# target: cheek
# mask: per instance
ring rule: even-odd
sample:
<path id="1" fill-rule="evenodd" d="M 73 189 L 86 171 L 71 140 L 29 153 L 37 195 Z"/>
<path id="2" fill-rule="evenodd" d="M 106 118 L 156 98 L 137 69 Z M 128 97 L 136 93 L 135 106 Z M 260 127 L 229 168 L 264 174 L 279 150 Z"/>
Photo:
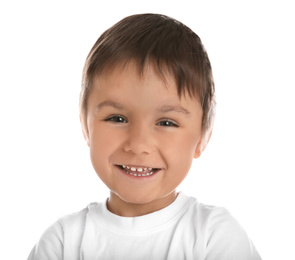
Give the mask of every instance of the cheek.
<path id="1" fill-rule="evenodd" d="M 104 165 L 109 162 L 109 158 L 114 150 L 115 148 L 115 144 L 117 143 L 116 136 L 110 131 L 106 131 L 103 129 L 96 128 L 95 131 L 91 132 L 89 137 L 90 149 L 91 160 L 93 165 L 96 170 L 98 170 L 98 167 L 106 166 Z"/>
<path id="2" fill-rule="evenodd" d="M 168 159 L 169 157 L 170 165 L 173 165 L 173 168 L 178 171 L 184 172 L 188 172 L 190 168 L 194 155 L 197 144 L 196 138 L 189 137 L 186 135 L 182 137 L 178 136 L 174 138 L 173 137 L 173 141 L 167 142 L 165 144 L 167 156 Z"/>
<path id="3" fill-rule="evenodd" d="M 91 133 L 90 138 L 90 157 L 92 165 L 96 173 L 103 183 L 111 189 L 110 183 L 112 183 L 111 178 L 110 172 L 111 166 L 111 159 L 114 149 L 115 149 L 113 144 L 114 140 L 109 137 L 109 135 L 105 136 L 107 135 L 103 131 L 95 131 L 95 133 Z"/>

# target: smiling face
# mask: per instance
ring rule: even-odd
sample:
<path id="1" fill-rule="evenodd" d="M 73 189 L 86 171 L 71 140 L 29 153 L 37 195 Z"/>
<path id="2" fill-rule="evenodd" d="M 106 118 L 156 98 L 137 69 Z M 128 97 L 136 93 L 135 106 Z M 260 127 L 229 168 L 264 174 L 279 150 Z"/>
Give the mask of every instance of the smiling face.
<path id="1" fill-rule="evenodd" d="M 124 215 L 124 207 L 132 205 L 136 207 L 143 207 L 149 204 L 149 213 L 169 205 L 175 198 L 176 194 L 175 190 L 187 175 L 194 157 L 197 158 L 201 153 L 201 136 L 202 109 L 197 99 L 184 95 L 179 99 L 174 78 L 170 74 L 165 74 L 165 81 L 157 74 L 152 66 L 147 66 L 143 75 L 139 75 L 136 63 L 130 62 L 125 67 L 117 66 L 114 70 L 109 71 L 98 77 L 94 78 L 92 88 L 87 105 L 87 123 L 88 133 L 85 137 L 90 148 L 91 161 L 97 174 L 110 190 L 111 194 L 108 204 L 109 209 L 115 213 Z"/>

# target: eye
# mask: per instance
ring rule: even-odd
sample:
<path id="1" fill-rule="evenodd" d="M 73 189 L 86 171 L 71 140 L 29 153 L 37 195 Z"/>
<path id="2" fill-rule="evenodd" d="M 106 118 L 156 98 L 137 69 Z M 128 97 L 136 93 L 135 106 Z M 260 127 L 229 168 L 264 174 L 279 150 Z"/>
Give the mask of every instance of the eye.
<path id="1" fill-rule="evenodd" d="M 156 124 L 160 126 L 171 127 L 178 127 L 178 124 L 172 120 L 168 119 L 164 119 L 162 120 Z"/>
<path id="2" fill-rule="evenodd" d="M 127 123 L 127 120 L 122 116 L 118 115 L 115 115 L 111 116 L 105 119 L 104 121 L 108 121 L 116 123 Z"/>

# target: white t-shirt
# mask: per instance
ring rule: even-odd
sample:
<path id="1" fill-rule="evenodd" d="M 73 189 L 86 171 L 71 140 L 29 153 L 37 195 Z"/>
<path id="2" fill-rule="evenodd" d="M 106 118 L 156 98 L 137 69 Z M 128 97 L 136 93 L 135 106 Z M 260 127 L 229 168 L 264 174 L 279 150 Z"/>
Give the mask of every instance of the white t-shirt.
<path id="1" fill-rule="evenodd" d="M 175 201 L 165 208 L 153 213 L 138 217 L 121 217 L 108 211 L 105 203 L 92 203 L 88 207 L 77 213 L 63 217 L 46 230 L 39 241 L 33 249 L 28 260 L 96 260 L 100 259 L 109 260 L 132 259 L 141 260 L 149 259 L 158 260 L 164 259 L 175 260 L 189 259 L 200 260 L 257 260 L 261 259 L 245 232 L 233 217 L 225 209 L 201 204 L 196 199 L 180 193 Z"/>

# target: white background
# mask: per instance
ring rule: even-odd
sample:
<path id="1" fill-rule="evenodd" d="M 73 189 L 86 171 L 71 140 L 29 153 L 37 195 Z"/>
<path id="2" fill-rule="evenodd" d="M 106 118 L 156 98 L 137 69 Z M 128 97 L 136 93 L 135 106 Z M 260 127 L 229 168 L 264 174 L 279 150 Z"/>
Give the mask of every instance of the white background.
<path id="1" fill-rule="evenodd" d="M 103 201 L 109 193 L 94 172 L 90 163 L 88 148 L 82 137 L 78 116 L 78 99 L 83 63 L 90 49 L 100 34 L 120 19 L 130 14 L 149 12 L 161 13 L 174 17 L 190 27 L 200 36 L 209 54 L 213 68 L 216 83 L 218 107 L 214 133 L 207 149 L 200 159 L 196 160 L 189 175 L 179 189 L 198 198 L 200 202 L 227 207 L 240 222 L 254 242 L 264 260 L 295 259 L 294 247 L 295 241 L 294 178 L 294 135 L 295 89 L 294 70 L 295 65 L 294 10 L 291 1 L 204 1 L 157 1 L 3 1 L 0 5 L 0 74 L 0 132 L 0 196 L 1 216 L 0 229 L 1 259 L 25 259 L 43 231 L 60 216 L 80 210 L 92 201 Z"/>

